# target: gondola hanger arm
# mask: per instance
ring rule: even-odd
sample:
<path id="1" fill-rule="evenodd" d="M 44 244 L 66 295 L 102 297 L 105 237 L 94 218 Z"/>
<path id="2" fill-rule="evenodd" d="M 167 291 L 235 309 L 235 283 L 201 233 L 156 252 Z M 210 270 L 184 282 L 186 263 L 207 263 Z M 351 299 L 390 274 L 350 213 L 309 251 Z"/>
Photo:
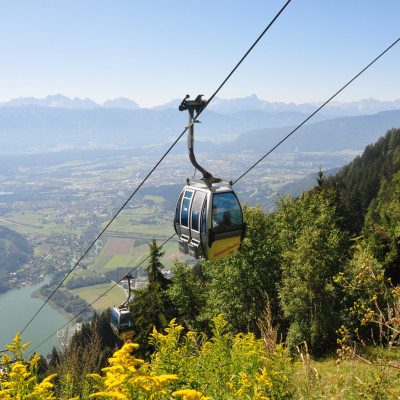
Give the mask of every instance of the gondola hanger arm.
<path id="1" fill-rule="evenodd" d="M 201 98 L 204 96 L 201 94 L 196 97 L 196 100 L 188 100 L 190 97 L 190 95 L 186 95 L 179 106 L 179 110 L 182 111 L 188 110 L 189 114 L 188 137 L 188 146 L 189 158 L 193 166 L 202 173 L 203 177 L 201 180 L 209 187 L 211 187 L 213 183 L 218 183 L 222 182 L 231 185 L 232 181 L 228 181 L 221 178 L 214 177 L 211 173 L 201 166 L 198 163 L 194 154 L 194 123 L 199 123 L 200 121 L 196 120 L 194 114 L 195 110 L 197 115 L 199 115 L 207 105 L 207 101 Z M 186 181 L 190 182 L 189 177 Z"/>

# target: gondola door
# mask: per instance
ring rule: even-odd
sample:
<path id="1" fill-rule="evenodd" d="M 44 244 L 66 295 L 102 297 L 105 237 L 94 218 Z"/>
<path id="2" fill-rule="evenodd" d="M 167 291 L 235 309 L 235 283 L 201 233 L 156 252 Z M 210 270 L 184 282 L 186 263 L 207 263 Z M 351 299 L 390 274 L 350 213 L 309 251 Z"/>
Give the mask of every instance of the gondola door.
<path id="1" fill-rule="evenodd" d="M 191 203 L 190 216 L 190 240 L 188 246 L 189 254 L 196 259 L 206 256 L 203 250 L 201 232 L 201 218 L 203 206 L 207 195 L 207 192 L 200 190 L 196 190 L 193 198 Z"/>
<path id="2" fill-rule="evenodd" d="M 229 192 L 213 193 L 211 212 L 211 227 L 209 228 L 208 239 L 207 260 L 214 260 L 232 256 L 236 253 L 244 236 L 245 230 L 245 225 L 243 222 L 243 213 L 238 199 L 233 191 L 227 191 Z"/>

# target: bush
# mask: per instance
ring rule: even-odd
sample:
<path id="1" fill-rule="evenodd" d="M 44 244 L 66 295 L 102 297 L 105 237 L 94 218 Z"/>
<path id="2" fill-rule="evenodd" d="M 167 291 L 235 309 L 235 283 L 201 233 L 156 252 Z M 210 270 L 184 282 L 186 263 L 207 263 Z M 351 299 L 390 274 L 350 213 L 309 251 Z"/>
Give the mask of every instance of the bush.
<path id="1" fill-rule="evenodd" d="M 162 399 L 181 398 L 185 400 L 197 399 L 201 400 L 212 399 L 288 399 L 293 397 L 290 388 L 293 374 L 290 360 L 286 355 L 286 351 L 281 344 L 272 352 L 264 349 L 261 340 L 256 339 L 252 333 L 234 335 L 226 331 L 226 322 L 221 315 L 213 319 L 212 334 L 210 340 L 204 335 L 190 331 L 183 336 L 182 332 L 184 328 L 173 320 L 163 334 L 154 329 L 150 340 L 156 351 L 152 354 L 150 363 L 131 355 L 139 348 L 137 344 L 127 343 L 109 359 L 109 366 L 102 369 L 102 374 L 88 374 L 86 378 L 85 390 L 81 390 L 77 399 Z M 0 399 L 25 398 L 23 399 L 48 400 L 55 399 L 53 392 L 54 386 L 50 381 L 56 374 L 51 375 L 38 384 L 36 365 L 40 356 L 36 355 L 26 366 L 23 361 L 16 362 L 10 367 L 11 359 L 4 355 L 2 365 L 6 366 L 7 374 L 2 376 L 2 390 L 0 390 Z M 60 398 L 65 400 L 78 395 L 75 389 L 78 378 L 70 370 L 59 368 L 62 375 L 58 380 L 56 392 Z M 28 345 L 22 345 L 18 334 L 11 348 L 16 359 L 23 359 L 23 351 Z"/>

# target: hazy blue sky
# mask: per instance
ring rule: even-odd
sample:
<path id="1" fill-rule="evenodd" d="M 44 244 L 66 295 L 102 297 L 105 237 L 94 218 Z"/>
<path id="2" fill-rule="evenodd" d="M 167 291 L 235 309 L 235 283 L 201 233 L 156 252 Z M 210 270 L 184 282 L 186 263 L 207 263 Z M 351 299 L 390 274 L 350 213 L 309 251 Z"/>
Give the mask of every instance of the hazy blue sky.
<path id="1" fill-rule="evenodd" d="M 283 5 L 285 0 L 205 0 L 199 1 L 155 0 L 5 0 L 0 2 L 0 101 L 31 96 L 40 98 L 59 93 L 69 97 L 90 98 L 101 103 L 108 99 L 126 97 L 137 101 L 141 107 L 151 107 L 188 94 L 194 96 L 201 93 L 207 98 L 211 95 Z M 218 95 L 223 98 L 245 97 L 254 94 L 263 100 L 301 103 L 324 101 L 389 45 L 399 37 L 400 0 L 293 0 L 287 8 Z M 337 101 L 349 101 L 370 98 L 392 100 L 400 98 L 400 42 L 395 47 L 339 97 Z"/>

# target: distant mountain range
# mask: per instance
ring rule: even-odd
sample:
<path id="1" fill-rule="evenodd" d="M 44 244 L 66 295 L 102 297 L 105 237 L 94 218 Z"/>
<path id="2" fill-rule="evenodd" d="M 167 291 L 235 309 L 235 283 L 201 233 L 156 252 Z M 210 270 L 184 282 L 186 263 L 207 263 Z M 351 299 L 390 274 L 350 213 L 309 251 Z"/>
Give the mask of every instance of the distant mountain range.
<path id="1" fill-rule="evenodd" d="M 276 151 L 283 153 L 309 152 L 340 152 L 346 150 L 362 150 L 369 144 L 376 142 L 380 136 L 384 136 L 389 128 L 400 128 L 400 110 L 379 112 L 373 115 L 369 115 L 350 117 L 345 117 L 311 123 L 303 126 L 284 142 L 280 145 Z M 273 147 L 294 130 L 295 126 L 288 126 L 276 128 L 258 129 L 244 133 L 234 140 L 224 144 L 225 151 L 234 153 L 239 151 L 250 150 L 258 153 L 261 148 L 263 152 Z"/>
<path id="2" fill-rule="evenodd" d="M 42 99 L 17 99 L 0 105 L 0 154 L 55 151 L 66 149 L 118 149 L 137 148 L 142 152 L 159 151 L 159 146 L 165 146 L 172 143 L 186 127 L 188 118 L 187 112 L 178 112 L 179 99 L 173 109 L 168 105 L 151 109 L 142 109 L 134 102 L 128 99 L 118 99 L 107 102 L 100 106 L 91 100 L 69 99 L 59 94 Z M 202 123 L 195 125 L 195 151 L 200 152 L 236 153 L 242 151 L 264 152 L 271 148 L 309 116 L 315 107 L 307 111 L 311 105 L 296 105 L 269 103 L 259 100 L 255 95 L 245 99 L 224 100 L 216 98 L 214 106 L 206 109 L 200 117 Z M 333 111 L 319 113 L 276 150 L 282 152 L 339 152 L 347 149 L 359 151 L 385 134 L 388 129 L 400 127 L 400 101 L 388 102 L 379 102 L 371 99 L 363 102 L 333 105 L 336 111 L 343 109 L 341 117 L 335 117 Z M 351 109 L 350 104 L 360 112 L 364 109 L 365 115 L 345 116 Z M 174 151 L 187 152 L 186 140 L 181 140 Z M 394 107 L 390 110 L 371 113 L 375 109 L 389 107 Z M 274 111 L 267 111 L 269 107 L 275 107 Z M 277 111 L 286 107 L 286 111 Z"/>
<path id="3" fill-rule="evenodd" d="M 43 99 L 41 99 L 30 97 L 13 99 L 7 102 L 0 102 L 0 107 L 8 107 L 6 106 L 15 107 L 33 105 L 45 107 L 72 109 L 91 109 L 100 107 L 107 108 L 140 109 L 139 105 L 134 101 L 126 98 L 120 98 L 113 100 L 109 100 L 101 105 L 88 98 L 84 99 L 74 98 L 72 99 L 60 94 L 55 95 L 50 95 Z"/>
<path id="4" fill-rule="evenodd" d="M 269 102 L 264 100 L 260 100 L 255 94 L 244 98 L 228 99 L 215 98 L 208 107 L 211 110 L 221 114 L 227 114 L 245 111 L 249 111 L 260 110 L 269 113 L 293 112 L 310 114 L 322 103 L 305 103 L 301 104 L 277 102 Z M 55 95 L 50 95 L 43 99 L 39 99 L 31 97 L 14 99 L 7 102 L 0 102 L 0 107 L 5 107 L 10 106 L 14 107 L 30 105 L 35 105 L 44 107 L 74 109 L 119 108 L 130 110 L 136 110 L 140 108 L 138 104 L 134 101 L 126 98 L 119 98 L 105 101 L 102 105 L 90 99 L 69 98 L 60 94 Z M 345 103 L 335 102 L 331 102 L 323 109 L 322 114 L 326 116 L 351 116 L 373 114 L 382 111 L 400 109 L 400 99 L 392 101 L 382 101 L 371 99 L 365 99 L 363 100 Z M 172 108 L 177 109 L 182 99 L 175 99 L 163 105 L 154 107 L 151 109 L 158 111 Z"/>

